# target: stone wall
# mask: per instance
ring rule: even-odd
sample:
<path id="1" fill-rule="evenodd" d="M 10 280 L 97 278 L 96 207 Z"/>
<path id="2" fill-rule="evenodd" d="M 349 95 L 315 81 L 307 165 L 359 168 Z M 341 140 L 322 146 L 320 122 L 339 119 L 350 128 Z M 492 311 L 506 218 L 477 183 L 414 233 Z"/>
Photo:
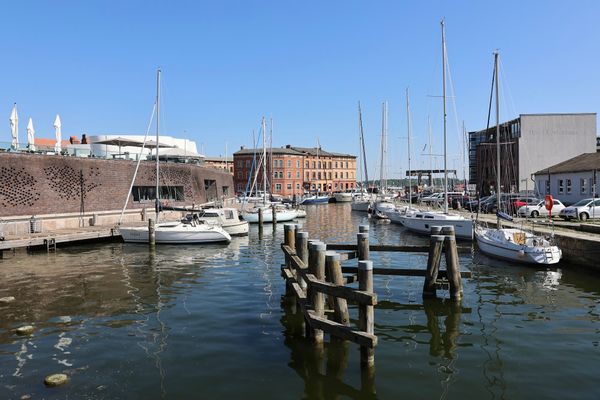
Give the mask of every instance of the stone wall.
<path id="1" fill-rule="evenodd" d="M 104 159 L 3 152 L 0 156 L 0 217 L 70 213 L 87 213 L 123 209 L 137 162 L 125 160 L 108 160 Z M 230 174 L 211 168 L 191 164 L 162 163 L 160 168 L 161 186 L 183 186 L 184 200 L 179 202 L 171 202 L 175 205 L 187 205 L 206 203 L 205 180 L 215 180 L 219 198 L 224 195 L 224 186 L 228 192 L 227 197 L 234 195 L 233 179 Z M 156 175 L 154 162 L 143 161 L 140 165 L 134 186 L 155 186 Z M 135 202 L 130 194 L 128 209 L 132 209 L 153 206 L 152 202 Z"/>

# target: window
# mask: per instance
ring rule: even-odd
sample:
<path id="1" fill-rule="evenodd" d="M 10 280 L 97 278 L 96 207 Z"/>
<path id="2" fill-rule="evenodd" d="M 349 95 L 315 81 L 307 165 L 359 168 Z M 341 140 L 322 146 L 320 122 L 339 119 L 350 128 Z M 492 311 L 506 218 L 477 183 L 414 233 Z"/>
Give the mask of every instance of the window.
<path id="1" fill-rule="evenodd" d="M 277 160 L 274 160 L 273 162 L 273 166 L 275 169 L 278 165 L 278 164 Z"/>
<path id="2" fill-rule="evenodd" d="M 280 185 L 279 183 L 275 185 L 275 190 L 279 192 L 280 190 L 281 192 L 281 183 Z"/>
<path id="3" fill-rule="evenodd" d="M 156 197 L 156 190 L 154 186 L 134 186 L 132 189 L 133 200 L 137 202 L 147 202 L 154 201 Z M 160 198 L 167 200 L 181 201 L 185 200 L 183 192 L 183 186 L 177 186 L 173 187 L 167 186 L 162 186 L 159 188 L 160 192 Z"/>
<path id="4" fill-rule="evenodd" d="M 336 160 L 335 164 L 335 168 L 338 168 L 338 163 Z"/>
<path id="5" fill-rule="evenodd" d="M 321 177 L 321 172 L 318 172 L 318 178 L 320 181 Z"/>
<path id="6" fill-rule="evenodd" d="M 558 179 L 558 187 L 559 185 L 558 192 L 559 194 L 563 194 L 564 192 L 564 182 L 561 178 L 559 181 Z"/>
<path id="7" fill-rule="evenodd" d="M 330 160 L 328 163 L 328 168 L 331 169 L 332 167 L 332 163 Z"/>
<path id="8" fill-rule="evenodd" d="M 316 163 L 314 160 L 312 163 L 312 168 L 315 169 L 316 167 Z"/>
<path id="9" fill-rule="evenodd" d="M 312 174 L 312 178 L 313 180 L 316 179 L 316 174 L 313 170 Z"/>
<path id="10" fill-rule="evenodd" d="M 300 162 L 298 159 L 296 162 L 296 167 L 299 168 L 300 168 Z"/>
<path id="11" fill-rule="evenodd" d="M 335 179 L 338 179 L 338 174 L 336 171 L 334 175 Z"/>
<path id="12" fill-rule="evenodd" d="M 334 185 L 335 189 L 338 189 L 338 183 L 335 183 Z"/>
<path id="13" fill-rule="evenodd" d="M 318 164 L 318 168 L 321 169 L 321 163 L 319 160 Z"/>
<path id="14" fill-rule="evenodd" d="M 242 161 L 240 160 L 238 160 L 237 165 L 238 168 L 242 168 Z"/>
<path id="15" fill-rule="evenodd" d="M 242 177 L 242 171 L 238 171 L 237 173 L 237 177 L 241 179 Z"/>
<path id="16" fill-rule="evenodd" d="M 250 160 L 245 160 L 245 165 L 246 167 L 250 167 Z"/>
<path id="17" fill-rule="evenodd" d="M 308 171 L 306 173 L 306 180 L 309 180 L 310 179 L 310 175 Z"/>
<path id="18" fill-rule="evenodd" d="M 330 179 L 331 181 L 332 177 L 332 173 L 330 172 L 328 172 L 328 179 Z"/>
<path id="19" fill-rule="evenodd" d="M 223 196 L 229 196 L 229 187 L 227 186 L 223 186 L 222 188 Z"/>
<path id="20" fill-rule="evenodd" d="M 298 182 L 296 185 L 296 189 L 299 190 L 300 189 L 300 185 Z"/>
<path id="21" fill-rule="evenodd" d="M 348 162 L 346 160 L 345 164 L 347 170 L 348 167 Z"/>
<path id="22" fill-rule="evenodd" d="M 586 194 L 587 192 L 587 187 L 586 182 L 587 184 L 587 179 L 585 178 L 581 178 L 580 181 L 580 193 L 582 194 Z"/>
<path id="23" fill-rule="evenodd" d="M 218 199 L 217 190 L 216 180 L 209 180 L 205 179 L 204 182 L 204 187 L 206 195 L 206 200 L 209 201 L 217 200 Z"/>
<path id="24" fill-rule="evenodd" d="M 288 159 L 288 167 L 291 167 L 291 160 Z"/>
<path id="25" fill-rule="evenodd" d="M 306 161 L 305 166 L 305 168 L 309 168 L 309 163 L 310 162 Z"/>
<path id="26" fill-rule="evenodd" d="M 296 178 L 299 179 L 300 177 L 300 173 L 298 170 L 296 173 Z"/>
<path id="27" fill-rule="evenodd" d="M 349 177 L 349 173 L 347 172 L 344 174 L 346 175 L 346 179 L 350 178 Z"/>
<path id="28" fill-rule="evenodd" d="M 291 178 L 291 173 L 289 170 L 287 173 L 287 177 L 288 179 Z"/>
<path id="29" fill-rule="evenodd" d="M 289 183 L 287 185 L 287 190 L 291 190 L 292 189 L 292 185 L 293 184 Z"/>
<path id="30" fill-rule="evenodd" d="M 566 179 L 566 184 L 567 194 L 571 194 L 572 188 L 571 179 Z"/>

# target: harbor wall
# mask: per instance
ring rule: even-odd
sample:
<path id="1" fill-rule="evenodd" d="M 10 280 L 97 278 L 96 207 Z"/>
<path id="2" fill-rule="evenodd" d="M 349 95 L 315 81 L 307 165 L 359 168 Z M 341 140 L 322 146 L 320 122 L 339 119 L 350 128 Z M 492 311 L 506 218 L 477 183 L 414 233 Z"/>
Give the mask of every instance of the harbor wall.
<path id="1" fill-rule="evenodd" d="M 0 218 L 8 217 L 62 214 L 76 214 L 81 215 L 105 211 L 122 210 L 136 169 L 136 162 L 125 160 L 113 160 L 50 155 L 1 152 L 0 157 Z M 194 164 L 172 163 L 161 162 L 160 173 L 160 184 L 164 187 L 178 187 L 180 192 L 176 199 L 170 199 L 170 204 L 188 206 L 233 196 L 233 179 L 231 174 L 212 168 Z M 133 186 L 151 188 L 155 186 L 156 175 L 155 162 L 142 161 Z M 154 211 L 154 201 L 149 199 L 138 199 L 134 202 L 134 196 L 130 194 L 127 209 L 132 210 L 145 208 Z"/>

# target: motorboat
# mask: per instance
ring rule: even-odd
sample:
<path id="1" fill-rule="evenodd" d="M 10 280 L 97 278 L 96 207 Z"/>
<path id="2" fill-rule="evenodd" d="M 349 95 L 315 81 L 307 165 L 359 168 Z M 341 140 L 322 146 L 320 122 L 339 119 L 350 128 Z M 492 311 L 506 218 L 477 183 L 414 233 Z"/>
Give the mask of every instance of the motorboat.
<path id="1" fill-rule="evenodd" d="M 206 223 L 219 225 L 228 233 L 232 236 L 241 236 L 248 235 L 249 229 L 249 222 L 241 219 L 240 218 L 237 208 L 218 208 L 205 208 L 186 216 L 188 220 L 196 219 L 198 221 L 202 221 Z"/>
<path id="2" fill-rule="evenodd" d="M 337 192 L 339 193 L 334 193 L 334 197 L 337 203 L 338 202 L 351 202 L 353 199 L 352 193 L 350 192 Z"/>
<path id="3" fill-rule="evenodd" d="M 293 220 L 297 218 L 297 214 L 296 210 L 283 207 L 273 206 L 267 205 L 245 210 L 241 212 L 242 218 L 250 223 L 259 223 L 259 209 L 262 209 L 263 223 L 273 223 L 273 207 L 275 207 L 276 217 L 277 222 L 288 222 Z"/>
<path id="4" fill-rule="evenodd" d="M 453 226 L 457 238 L 473 240 L 473 220 L 458 214 L 453 214 L 436 211 L 420 211 L 418 212 L 411 212 L 404 215 L 398 215 L 398 219 L 401 224 L 411 231 L 423 234 L 430 234 L 431 227 L 438 226 Z"/>
<path id="5" fill-rule="evenodd" d="M 218 243 L 230 243 L 231 237 L 223 228 L 216 224 L 196 223 L 186 223 L 178 221 L 159 223 L 155 225 L 155 244 L 195 244 Z M 149 243 L 149 231 L 148 226 L 138 226 L 136 227 L 119 227 L 119 231 L 124 242 L 133 243 Z"/>
<path id="6" fill-rule="evenodd" d="M 302 201 L 298 204 L 302 205 L 321 204 L 327 204 L 329 201 L 329 196 L 325 195 L 313 195 L 303 198 Z"/>

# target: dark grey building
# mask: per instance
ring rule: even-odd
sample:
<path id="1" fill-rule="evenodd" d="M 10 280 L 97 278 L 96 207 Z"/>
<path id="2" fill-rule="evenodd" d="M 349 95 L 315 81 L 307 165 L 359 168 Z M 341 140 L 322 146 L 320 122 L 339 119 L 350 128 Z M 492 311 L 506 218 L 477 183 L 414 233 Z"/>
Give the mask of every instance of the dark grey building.
<path id="1" fill-rule="evenodd" d="M 596 152 L 596 113 L 577 113 L 575 114 L 522 114 L 517 118 L 500 124 L 502 191 L 507 192 L 524 190 L 533 186 L 533 182 L 527 182 L 535 172 L 582 154 Z M 495 190 L 497 157 L 496 152 L 496 126 L 492 125 L 489 129 L 479 131 L 469 132 L 469 183 L 475 185 L 480 192 L 486 194 Z"/>

